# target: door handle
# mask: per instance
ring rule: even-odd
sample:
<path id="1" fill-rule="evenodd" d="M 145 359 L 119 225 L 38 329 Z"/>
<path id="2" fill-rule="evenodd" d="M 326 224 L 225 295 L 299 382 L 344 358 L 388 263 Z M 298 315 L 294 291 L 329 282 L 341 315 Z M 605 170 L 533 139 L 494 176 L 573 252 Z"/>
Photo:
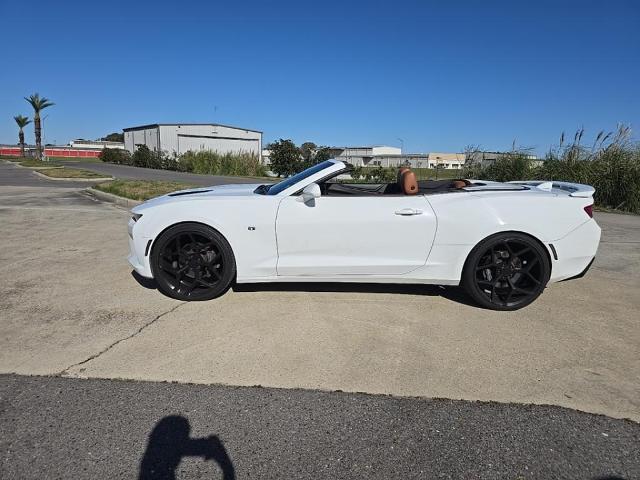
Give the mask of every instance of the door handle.
<path id="1" fill-rule="evenodd" d="M 410 208 L 405 208 L 400 210 L 395 211 L 396 216 L 397 215 L 406 216 L 419 215 L 423 213 L 422 210 Z"/>

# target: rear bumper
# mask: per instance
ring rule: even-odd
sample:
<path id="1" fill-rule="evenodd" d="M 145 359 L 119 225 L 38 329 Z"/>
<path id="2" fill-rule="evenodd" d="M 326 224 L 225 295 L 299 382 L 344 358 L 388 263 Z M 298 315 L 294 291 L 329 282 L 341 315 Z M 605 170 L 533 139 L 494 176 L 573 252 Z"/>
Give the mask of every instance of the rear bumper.
<path id="1" fill-rule="evenodd" d="M 552 270 L 550 282 L 556 282 L 584 276 L 593 262 L 600 242 L 601 230 L 595 221 L 592 219 L 580 226 L 561 239 L 551 242 L 557 253 L 558 259 L 552 261 Z"/>
<path id="2" fill-rule="evenodd" d="M 577 279 L 584 277 L 590 269 L 595 259 L 595 257 L 594 257 L 583 271 L 577 275 L 568 278 L 563 280 L 564 281 L 570 280 Z"/>

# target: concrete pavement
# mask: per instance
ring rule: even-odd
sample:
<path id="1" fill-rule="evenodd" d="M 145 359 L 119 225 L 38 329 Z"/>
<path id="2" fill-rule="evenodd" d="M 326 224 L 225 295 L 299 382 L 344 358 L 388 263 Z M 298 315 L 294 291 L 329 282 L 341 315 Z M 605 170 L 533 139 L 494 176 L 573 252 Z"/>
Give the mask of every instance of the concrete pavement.
<path id="1" fill-rule="evenodd" d="M 598 213 L 604 231 L 603 242 L 593 270 L 583 279 L 552 285 L 532 306 L 517 312 L 491 312 L 469 305 L 458 289 L 422 286 L 318 285 L 261 285 L 237 287 L 217 301 L 184 304 L 160 295 L 151 285 L 139 285 L 124 259 L 127 253 L 126 211 L 85 198 L 76 190 L 55 187 L 3 187 L 0 193 L 0 312 L 0 372 L 55 375 L 318 389 L 558 405 L 640 421 L 640 333 L 637 327 L 637 312 L 640 308 L 640 217 Z"/>

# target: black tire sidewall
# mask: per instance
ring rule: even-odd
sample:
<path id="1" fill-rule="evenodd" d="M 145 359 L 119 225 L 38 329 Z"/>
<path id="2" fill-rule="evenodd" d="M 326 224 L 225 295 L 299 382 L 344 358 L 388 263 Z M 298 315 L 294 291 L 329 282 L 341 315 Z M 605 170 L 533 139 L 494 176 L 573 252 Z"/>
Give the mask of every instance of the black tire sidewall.
<path id="1" fill-rule="evenodd" d="M 236 272 L 235 256 L 230 245 L 224 236 L 211 227 L 197 223 L 183 223 L 168 228 L 153 242 L 150 260 L 151 270 L 159 291 L 172 298 L 185 301 L 200 301 L 209 300 L 220 296 L 226 292 L 235 278 Z M 222 277 L 215 287 L 200 292 L 196 295 L 191 295 L 187 296 L 176 292 L 168 281 L 160 273 L 159 262 L 160 254 L 165 246 L 176 234 L 195 233 L 206 236 L 216 243 L 220 250 L 223 262 L 225 266 Z"/>
<path id="2" fill-rule="evenodd" d="M 485 308 L 494 310 L 509 311 L 517 310 L 525 307 L 530 304 L 540 296 L 546 287 L 550 277 L 551 270 L 551 266 L 548 254 L 538 240 L 526 234 L 515 232 L 502 232 L 491 236 L 483 240 L 474 247 L 467 258 L 463 271 L 462 280 L 461 284 L 469 296 L 479 305 Z M 475 278 L 475 268 L 481 256 L 492 244 L 503 242 L 510 239 L 516 240 L 527 244 L 535 251 L 543 267 L 543 279 L 537 289 L 536 293 L 525 301 L 514 306 L 507 306 L 492 303 L 478 285 Z"/>

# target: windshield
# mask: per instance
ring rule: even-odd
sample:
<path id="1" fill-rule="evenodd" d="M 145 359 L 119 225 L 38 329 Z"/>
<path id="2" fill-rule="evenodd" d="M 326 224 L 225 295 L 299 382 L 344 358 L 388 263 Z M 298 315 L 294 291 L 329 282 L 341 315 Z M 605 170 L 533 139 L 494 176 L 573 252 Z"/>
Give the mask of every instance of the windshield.
<path id="1" fill-rule="evenodd" d="M 256 191 L 256 193 L 265 193 L 268 195 L 276 195 L 293 185 L 304 179 L 333 165 L 334 163 L 330 161 L 325 161 L 312 166 L 274 185 L 269 186 L 264 192 L 260 192 Z"/>

